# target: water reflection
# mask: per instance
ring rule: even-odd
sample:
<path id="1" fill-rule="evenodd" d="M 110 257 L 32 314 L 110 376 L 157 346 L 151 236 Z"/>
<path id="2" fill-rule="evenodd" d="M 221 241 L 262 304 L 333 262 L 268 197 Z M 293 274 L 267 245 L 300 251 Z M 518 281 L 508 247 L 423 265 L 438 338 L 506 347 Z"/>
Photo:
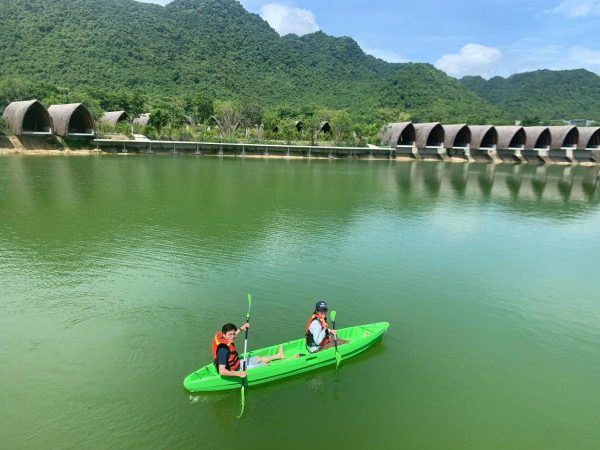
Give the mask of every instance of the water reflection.
<path id="1" fill-rule="evenodd" d="M 39 261 L 56 260 L 67 271 L 78 267 L 93 253 L 97 266 L 109 266 L 114 258 L 131 265 L 146 265 L 147 261 L 135 257 L 135 250 L 147 247 L 143 254 L 153 253 L 163 264 L 175 258 L 204 259 L 203 264 L 214 267 L 238 260 L 248 246 L 264 247 L 271 240 L 301 239 L 333 229 L 350 233 L 358 217 L 380 210 L 394 211 L 399 215 L 424 215 L 450 202 L 457 208 L 478 204 L 500 207 L 509 213 L 561 220 L 574 220 L 595 210 L 598 204 L 598 168 L 575 166 L 546 166 L 367 161 L 314 161 L 254 160 L 181 157 L 103 157 L 87 158 L 5 157 L 0 159 L 0 224 L 5 232 L 0 240 L 4 249 L 13 248 L 24 254 L 25 248 L 38 255 Z"/>
<path id="2" fill-rule="evenodd" d="M 426 163 L 409 162 L 410 167 L 397 171 L 397 184 L 403 196 L 422 200 L 428 202 L 447 199 L 450 194 L 454 199 L 498 203 L 516 212 L 521 212 L 530 208 L 532 213 L 554 217 L 584 213 L 598 204 L 598 185 L 597 181 L 598 167 L 506 165 Z M 552 207 L 559 204 L 560 208 Z"/>

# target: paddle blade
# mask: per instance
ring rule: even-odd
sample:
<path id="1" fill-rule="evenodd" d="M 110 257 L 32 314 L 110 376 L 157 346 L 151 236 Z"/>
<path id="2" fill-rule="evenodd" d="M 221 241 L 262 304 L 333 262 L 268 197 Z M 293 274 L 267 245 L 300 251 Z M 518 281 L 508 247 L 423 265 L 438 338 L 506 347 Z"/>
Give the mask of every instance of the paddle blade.
<path id="1" fill-rule="evenodd" d="M 334 309 L 330 314 L 330 319 L 331 317 L 332 322 L 335 322 L 336 312 Z"/>
<path id="2" fill-rule="evenodd" d="M 341 354 L 338 352 L 336 352 L 336 369 L 338 368 L 341 362 L 342 358 L 341 359 Z"/>
<path id="3" fill-rule="evenodd" d="M 248 304 L 249 306 L 247 316 L 248 318 L 250 315 L 250 311 L 252 302 L 252 298 L 250 293 L 248 293 Z"/>
<path id="4" fill-rule="evenodd" d="M 242 416 L 244 412 L 245 404 L 245 390 L 244 383 L 242 383 L 241 392 L 241 409 L 240 413 L 237 417 L 237 419 L 240 419 Z"/>

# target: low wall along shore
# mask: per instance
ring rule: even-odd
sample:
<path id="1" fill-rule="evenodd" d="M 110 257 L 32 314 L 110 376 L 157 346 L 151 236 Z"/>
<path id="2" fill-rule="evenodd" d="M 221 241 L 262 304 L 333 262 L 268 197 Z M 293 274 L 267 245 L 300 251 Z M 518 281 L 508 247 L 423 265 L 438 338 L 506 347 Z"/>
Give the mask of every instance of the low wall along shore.
<path id="1" fill-rule="evenodd" d="M 413 146 L 383 147 L 354 147 L 308 146 L 273 144 L 216 143 L 208 142 L 164 141 L 113 139 L 77 140 L 75 145 L 62 139 L 45 138 L 41 137 L 7 136 L 0 135 L 0 154 L 18 153 L 23 154 L 117 154 L 123 155 L 140 154 L 155 154 L 213 156 L 312 158 L 325 158 L 440 161 L 459 162 L 526 163 L 541 164 L 600 164 L 600 150 L 573 150 L 566 159 L 561 152 L 556 156 L 546 149 L 498 149 L 494 148 L 477 150 L 449 149 L 442 147 L 430 147 L 419 149 Z"/>
<path id="2" fill-rule="evenodd" d="M 521 150 L 509 149 L 501 152 L 496 149 L 482 149 L 477 151 L 460 149 L 446 149 L 442 147 L 435 147 L 420 149 L 410 146 L 400 146 L 396 148 L 382 147 L 347 147 L 256 144 L 167 141 L 143 141 L 98 139 L 93 141 L 96 151 L 123 154 L 181 154 L 258 157 L 338 158 L 365 159 L 444 161 L 459 162 L 529 163 L 542 164 L 547 163 L 570 164 L 600 164 L 600 150 L 573 150 L 567 159 L 561 154 L 554 158 L 548 150 L 541 149 Z"/>

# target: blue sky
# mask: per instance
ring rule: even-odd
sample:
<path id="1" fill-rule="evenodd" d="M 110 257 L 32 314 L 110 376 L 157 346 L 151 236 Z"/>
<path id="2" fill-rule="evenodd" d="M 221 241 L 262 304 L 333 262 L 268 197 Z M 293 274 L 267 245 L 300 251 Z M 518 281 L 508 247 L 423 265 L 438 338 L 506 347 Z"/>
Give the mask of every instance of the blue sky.
<path id="1" fill-rule="evenodd" d="M 561 69 L 584 68 L 600 74 L 600 0 L 463 0 L 459 2 L 427 0 L 413 2 L 384 0 L 301 0 L 285 1 L 241 0 L 244 7 L 251 12 L 259 14 L 280 34 L 294 33 L 302 34 L 319 30 L 334 36 L 352 36 L 366 52 L 391 62 L 428 62 L 453 76 L 480 75 L 486 78 L 539 69 Z M 152 3 L 167 4 L 170 0 L 144 0 Z"/>

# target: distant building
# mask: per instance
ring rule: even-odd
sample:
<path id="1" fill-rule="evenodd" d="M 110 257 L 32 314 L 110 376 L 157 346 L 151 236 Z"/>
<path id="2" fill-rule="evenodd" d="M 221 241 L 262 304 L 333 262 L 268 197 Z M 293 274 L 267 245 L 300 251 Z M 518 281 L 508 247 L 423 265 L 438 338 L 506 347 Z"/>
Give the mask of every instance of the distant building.
<path id="1" fill-rule="evenodd" d="M 564 124 L 567 125 L 583 127 L 588 127 L 592 126 L 594 122 L 593 120 L 583 119 L 572 119 L 568 120 L 563 120 Z"/>

